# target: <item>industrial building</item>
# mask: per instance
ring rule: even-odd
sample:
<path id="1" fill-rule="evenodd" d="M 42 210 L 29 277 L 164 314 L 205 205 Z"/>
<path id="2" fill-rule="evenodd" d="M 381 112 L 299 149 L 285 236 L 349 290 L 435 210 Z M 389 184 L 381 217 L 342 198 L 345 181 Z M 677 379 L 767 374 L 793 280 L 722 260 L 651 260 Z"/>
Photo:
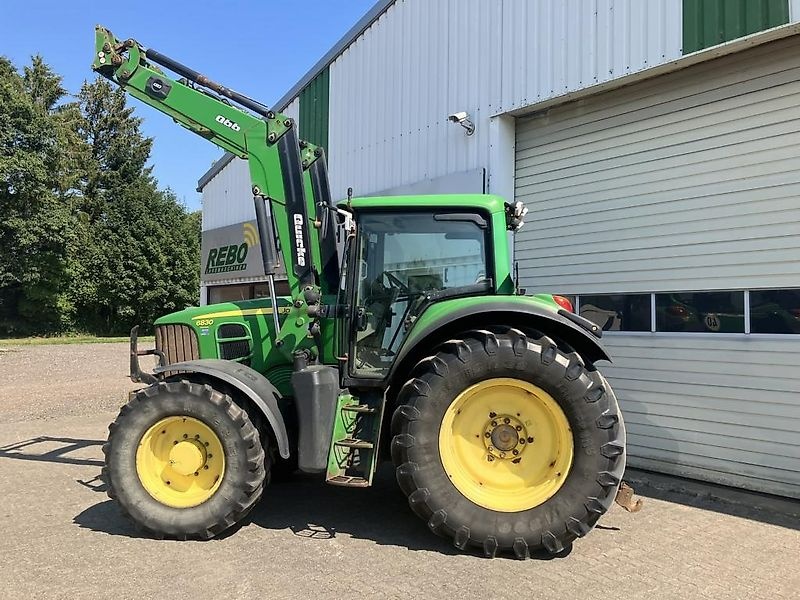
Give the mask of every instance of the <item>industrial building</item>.
<path id="1" fill-rule="evenodd" d="M 531 212 L 513 247 L 523 287 L 572 296 L 579 312 L 605 328 L 604 341 L 615 363 L 602 367 L 617 392 L 626 418 L 631 466 L 800 499 L 800 152 L 800 0 L 381 0 L 273 107 L 298 121 L 301 137 L 326 148 L 334 198 L 343 198 L 349 186 L 359 195 L 485 191 L 525 202 Z M 257 267 L 206 268 L 212 248 L 247 245 L 254 217 L 247 165 L 226 154 L 198 182 L 203 195 L 202 303 L 267 295 Z"/>

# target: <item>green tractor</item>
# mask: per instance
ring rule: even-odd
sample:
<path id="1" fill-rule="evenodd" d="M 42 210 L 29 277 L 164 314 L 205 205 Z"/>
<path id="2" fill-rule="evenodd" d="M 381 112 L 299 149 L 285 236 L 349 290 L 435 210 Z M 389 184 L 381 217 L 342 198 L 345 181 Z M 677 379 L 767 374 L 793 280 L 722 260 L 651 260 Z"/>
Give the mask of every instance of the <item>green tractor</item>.
<path id="1" fill-rule="evenodd" d="M 358 198 L 332 203 L 323 149 L 298 139 L 295 122 L 159 53 L 97 27 L 93 68 L 135 97 L 169 115 L 181 125 L 249 162 L 258 233 L 254 252 L 260 252 L 270 298 L 190 308 L 156 320 L 154 349 L 139 350 L 136 329 L 131 334 L 131 378 L 149 384 L 135 393 L 110 426 L 103 473 L 109 494 L 139 527 L 157 537 L 208 539 L 241 521 L 259 501 L 271 477 L 299 471 L 322 474 L 329 485 L 370 487 L 380 456 L 392 456 L 398 482 L 411 507 L 433 532 L 450 539 L 458 549 L 476 548 L 487 556 L 509 552 L 522 559 L 535 552 L 559 553 L 590 531 L 616 498 L 625 465 L 625 430 L 616 397 L 595 364 L 609 358 L 600 344 L 600 328 L 573 313 L 568 299 L 547 294 L 523 295 L 512 276 L 507 233 L 522 227 L 525 208 L 489 194 Z M 277 296 L 273 279 L 279 266 L 285 265 L 290 295 Z M 156 354 L 159 363 L 152 373 L 141 372 L 139 356 Z M 232 247 L 213 259 L 217 265 L 249 249 Z"/>

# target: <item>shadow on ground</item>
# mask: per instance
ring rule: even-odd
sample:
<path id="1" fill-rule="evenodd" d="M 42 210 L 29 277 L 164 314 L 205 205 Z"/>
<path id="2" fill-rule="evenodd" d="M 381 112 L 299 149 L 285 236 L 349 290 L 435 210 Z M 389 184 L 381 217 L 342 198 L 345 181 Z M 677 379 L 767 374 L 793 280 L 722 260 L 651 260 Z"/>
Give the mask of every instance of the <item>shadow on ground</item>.
<path id="1" fill-rule="evenodd" d="M 0 446 L 0 458 L 77 465 L 102 467 L 103 460 L 79 457 L 72 454 L 88 447 L 104 445 L 105 441 L 101 440 L 82 439 L 65 437 L 39 436 L 28 440 Z"/>
<path id="2" fill-rule="evenodd" d="M 277 484 L 268 487 L 261 502 L 243 523 L 230 529 L 216 539 L 224 539 L 235 534 L 240 528 L 255 526 L 270 530 L 289 531 L 305 543 L 323 543 L 340 535 L 370 540 L 380 545 L 396 546 L 412 550 L 431 551 L 446 555 L 463 554 L 449 542 L 432 534 L 424 523 L 411 512 L 405 498 L 398 489 L 394 480 L 394 471 L 390 465 L 385 465 L 376 473 L 375 484 L 372 488 L 350 489 L 325 485 L 320 476 L 296 475 L 290 483 Z M 123 516 L 114 502 L 105 501 L 88 508 L 74 518 L 74 522 L 81 527 L 113 535 L 132 537 L 143 537 Z M 556 556 L 538 555 L 533 559 L 563 558 L 570 553 L 571 547 Z"/>
<path id="3" fill-rule="evenodd" d="M 800 530 L 800 502 L 786 498 L 739 489 L 636 469 L 627 469 L 625 479 L 634 487 L 636 494 L 641 496 L 684 505 L 695 508 L 717 512 L 796 530 Z M 642 510 L 646 511 L 650 508 L 646 500 Z"/>

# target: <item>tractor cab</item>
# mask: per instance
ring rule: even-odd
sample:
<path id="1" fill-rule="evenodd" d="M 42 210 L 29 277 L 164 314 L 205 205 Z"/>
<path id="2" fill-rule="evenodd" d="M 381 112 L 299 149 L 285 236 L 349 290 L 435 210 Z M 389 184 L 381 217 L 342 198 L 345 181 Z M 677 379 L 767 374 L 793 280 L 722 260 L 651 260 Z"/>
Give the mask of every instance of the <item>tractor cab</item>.
<path id="1" fill-rule="evenodd" d="M 506 249 L 506 205 L 499 197 L 488 195 L 467 196 L 418 196 L 356 199 L 345 206 L 354 213 L 355 235 L 348 238 L 345 283 L 348 297 L 342 302 L 349 307 L 349 321 L 343 329 L 342 346 L 352 358 L 349 375 L 359 377 L 384 377 L 414 324 L 427 307 L 442 299 L 508 293 L 513 290 L 507 253 L 497 254 L 496 248 Z"/>

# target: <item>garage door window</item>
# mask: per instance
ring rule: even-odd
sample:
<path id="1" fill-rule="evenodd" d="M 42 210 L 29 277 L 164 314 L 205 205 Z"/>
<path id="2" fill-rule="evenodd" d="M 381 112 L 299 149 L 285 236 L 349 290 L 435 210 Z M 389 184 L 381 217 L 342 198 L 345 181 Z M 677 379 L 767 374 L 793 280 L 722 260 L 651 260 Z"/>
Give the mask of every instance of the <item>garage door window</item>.
<path id="1" fill-rule="evenodd" d="M 614 294 L 612 295 L 588 295 L 580 297 L 580 315 L 594 322 L 605 331 L 651 331 L 651 299 L 650 294 Z"/>
<path id="2" fill-rule="evenodd" d="M 800 334 L 800 290 L 761 290 L 750 292 L 750 324 L 752 333 L 791 334 Z"/>
<path id="3" fill-rule="evenodd" d="M 745 333 L 744 302 L 744 291 L 722 291 L 716 292 L 656 294 L 656 331 L 673 332 L 738 333 Z"/>

